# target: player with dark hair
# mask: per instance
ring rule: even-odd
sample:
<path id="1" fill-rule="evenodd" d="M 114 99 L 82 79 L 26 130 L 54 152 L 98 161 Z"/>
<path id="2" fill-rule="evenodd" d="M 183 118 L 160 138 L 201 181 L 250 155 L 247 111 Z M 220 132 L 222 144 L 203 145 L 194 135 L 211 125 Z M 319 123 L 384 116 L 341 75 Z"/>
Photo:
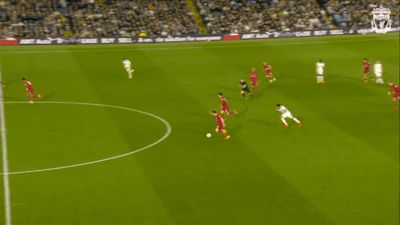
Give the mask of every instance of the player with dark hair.
<path id="1" fill-rule="evenodd" d="M 224 137 L 225 140 L 227 140 L 231 137 L 230 136 L 227 131 L 225 127 L 225 122 L 222 116 L 217 114 L 217 112 L 212 110 L 211 115 L 215 117 L 214 118 L 216 121 L 217 125 L 216 130 L 215 128 L 216 133 L 222 133 Z"/>
<path id="2" fill-rule="evenodd" d="M 289 127 L 288 123 L 286 122 L 286 118 L 292 119 L 294 121 L 300 126 L 302 125 L 302 122 L 293 116 L 289 110 L 284 106 L 280 104 L 277 104 L 276 106 L 277 112 L 278 110 L 281 114 L 281 120 L 283 123 L 285 128 Z"/>
<path id="3" fill-rule="evenodd" d="M 257 84 L 258 82 L 257 73 L 255 69 L 256 68 L 252 68 L 249 74 L 249 78 L 251 82 L 253 91 L 255 93 L 257 90 Z"/>
<path id="4" fill-rule="evenodd" d="M 265 62 L 263 62 L 263 67 L 266 79 L 271 83 L 275 81 L 276 81 L 276 79 L 272 74 L 272 66 L 269 64 Z"/>
<path id="5" fill-rule="evenodd" d="M 35 102 L 32 100 L 36 99 L 40 99 L 41 98 L 41 94 L 35 95 L 34 88 L 33 89 L 33 84 L 29 81 L 24 78 L 22 78 L 23 84 L 24 85 L 27 92 L 28 98 L 30 104 L 32 104 Z"/>
<path id="6" fill-rule="evenodd" d="M 396 109 L 400 108 L 399 107 L 400 93 L 399 86 L 392 81 L 389 82 L 390 89 L 388 93 L 388 95 L 392 95 L 393 104 L 393 108 Z"/>
<path id="7" fill-rule="evenodd" d="M 246 100 L 247 98 L 247 97 L 250 93 L 251 95 L 250 90 L 248 86 L 246 81 L 242 79 L 240 80 L 241 94 Z"/>
<path id="8" fill-rule="evenodd" d="M 370 63 L 367 58 L 364 58 L 363 61 L 363 66 L 364 80 L 365 84 L 366 82 L 367 84 L 369 79 L 373 80 L 373 77 L 370 72 Z"/>
<path id="9" fill-rule="evenodd" d="M 234 115 L 238 113 L 235 111 L 230 111 L 229 106 L 227 100 L 224 95 L 220 92 L 219 94 L 218 92 L 218 96 L 221 104 L 221 115 L 224 116 L 226 114 L 230 116 L 230 115 Z"/>

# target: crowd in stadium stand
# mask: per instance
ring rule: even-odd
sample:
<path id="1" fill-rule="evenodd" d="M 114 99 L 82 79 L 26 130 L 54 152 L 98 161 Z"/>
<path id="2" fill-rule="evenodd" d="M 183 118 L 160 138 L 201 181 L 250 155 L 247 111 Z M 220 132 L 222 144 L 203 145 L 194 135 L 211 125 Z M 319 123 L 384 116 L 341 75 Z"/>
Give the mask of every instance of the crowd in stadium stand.
<path id="1" fill-rule="evenodd" d="M 121 37 L 140 36 L 150 36 L 196 34 L 199 32 L 191 11 L 186 4 L 186 0 L 176 0 L 172 1 L 158 0 L 120 0 L 116 1 L 108 0 L 0 0 L 0 36 L 7 37 L 43 37 L 76 36 L 84 37 L 95 36 L 116 36 Z"/>
<path id="2" fill-rule="evenodd" d="M 371 11 L 375 8 L 379 7 L 380 1 L 360 0 L 329 0 L 324 6 L 329 14 L 332 15 L 334 21 L 338 27 L 345 28 L 355 28 L 366 27 L 370 26 L 371 22 Z M 387 0 L 383 2 L 383 6 L 391 9 L 392 26 L 399 26 L 399 0 Z"/>
<path id="3" fill-rule="evenodd" d="M 378 5 L 376 0 L 193 0 L 195 6 L 191 8 L 186 0 L 0 0 L 0 37 L 68 37 L 72 36 L 83 37 L 111 36 L 116 37 L 159 36 L 173 36 L 199 34 L 202 29 L 211 34 L 231 33 L 304 30 L 340 28 L 370 28 L 371 10 Z M 398 0 L 385 0 L 383 5 L 392 9 L 393 26 L 399 26 Z"/>
<path id="4" fill-rule="evenodd" d="M 305 0 L 289 1 L 277 1 L 279 0 L 264 1 L 248 0 L 250 1 L 232 0 L 216 0 L 212 1 L 206 0 L 196 0 L 196 4 L 202 17 L 203 17 L 208 30 L 212 33 L 232 33 L 253 32 L 276 31 L 302 30 L 323 29 L 327 29 L 332 27 L 332 23 L 330 18 L 322 8 L 318 5 L 316 1 Z"/>

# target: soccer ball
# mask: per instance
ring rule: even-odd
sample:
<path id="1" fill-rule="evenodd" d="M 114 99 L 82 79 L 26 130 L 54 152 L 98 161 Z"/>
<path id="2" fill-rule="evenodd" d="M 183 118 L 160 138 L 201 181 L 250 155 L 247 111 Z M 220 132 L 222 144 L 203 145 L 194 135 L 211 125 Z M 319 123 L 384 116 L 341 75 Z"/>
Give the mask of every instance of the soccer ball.
<path id="1" fill-rule="evenodd" d="M 206 136 L 207 138 L 211 138 L 212 137 L 211 133 L 207 133 Z"/>

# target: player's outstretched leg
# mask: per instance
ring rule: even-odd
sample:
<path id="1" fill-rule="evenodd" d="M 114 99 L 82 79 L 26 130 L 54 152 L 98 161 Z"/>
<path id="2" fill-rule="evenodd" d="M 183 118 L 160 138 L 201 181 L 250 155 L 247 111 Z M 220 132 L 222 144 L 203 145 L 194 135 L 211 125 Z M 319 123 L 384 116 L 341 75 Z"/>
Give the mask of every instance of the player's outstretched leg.
<path id="1" fill-rule="evenodd" d="M 317 75 L 317 83 L 322 83 L 320 84 L 324 83 L 324 77 L 319 75 Z"/>
<path id="2" fill-rule="evenodd" d="M 231 111 L 229 110 L 225 110 L 226 114 L 230 116 L 237 115 L 238 115 L 238 112 L 235 110 Z"/>
<path id="3" fill-rule="evenodd" d="M 223 116 L 224 118 L 225 114 L 225 110 L 222 108 L 220 112 L 221 116 Z"/>
<path id="4" fill-rule="evenodd" d="M 301 124 L 303 123 L 296 118 L 294 116 L 293 119 L 298 125 L 299 126 L 303 125 Z"/>
<path id="5" fill-rule="evenodd" d="M 284 124 L 284 127 L 287 128 L 288 128 L 288 124 L 284 118 L 281 118 L 281 120 Z"/>
<path id="6" fill-rule="evenodd" d="M 379 78 L 376 78 L 376 83 L 379 84 L 384 84 L 384 82 L 382 78 L 381 77 L 377 77 Z"/>
<path id="7" fill-rule="evenodd" d="M 33 104 L 34 103 L 33 99 L 34 101 L 34 95 L 32 94 L 28 94 L 28 100 L 30 104 Z"/>
<path id="8" fill-rule="evenodd" d="M 398 110 L 399 108 L 399 99 L 397 97 L 393 97 L 393 110 Z"/>
<path id="9" fill-rule="evenodd" d="M 246 99 L 247 99 L 247 93 L 245 91 L 241 91 L 241 95 Z"/>
<path id="10" fill-rule="evenodd" d="M 230 138 L 230 136 L 225 128 L 224 130 L 223 128 L 222 132 L 225 140 L 231 139 Z"/>

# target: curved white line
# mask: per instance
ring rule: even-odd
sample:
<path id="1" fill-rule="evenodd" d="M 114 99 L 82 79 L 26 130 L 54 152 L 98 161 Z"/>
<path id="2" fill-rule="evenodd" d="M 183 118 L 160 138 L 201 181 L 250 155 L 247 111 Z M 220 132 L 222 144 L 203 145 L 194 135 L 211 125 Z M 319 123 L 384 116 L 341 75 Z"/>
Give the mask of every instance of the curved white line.
<path id="1" fill-rule="evenodd" d="M 120 106 L 94 103 L 75 102 L 53 101 L 43 101 L 39 102 L 35 102 L 35 104 L 62 104 L 77 105 L 96 106 L 103 107 L 112 108 L 136 112 L 147 115 L 156 119 L 160 121 L 164 124 L 166 128 L 166 132 L 161 138 L 154 142 L 148 145 L 130 152 L 119 155 L 114 156 L 98 160 L 75 164 L 57 167 L 41 169 L 21 171 L 10 172 L 6 173 L 1 173 L 0 175 L 13 175 L 33 173 L 50 171 L 59 170 L 90 165 L 104 162 L 124 157 L 140 152 L 156 145 L 163 141 L 170 135 L 171 131 L 171 125 L 164 119 L 154 114 L 139 110 Z M 4 101 L 3 104 L 27 104 L 27 102 L 19 101 Z"/>

